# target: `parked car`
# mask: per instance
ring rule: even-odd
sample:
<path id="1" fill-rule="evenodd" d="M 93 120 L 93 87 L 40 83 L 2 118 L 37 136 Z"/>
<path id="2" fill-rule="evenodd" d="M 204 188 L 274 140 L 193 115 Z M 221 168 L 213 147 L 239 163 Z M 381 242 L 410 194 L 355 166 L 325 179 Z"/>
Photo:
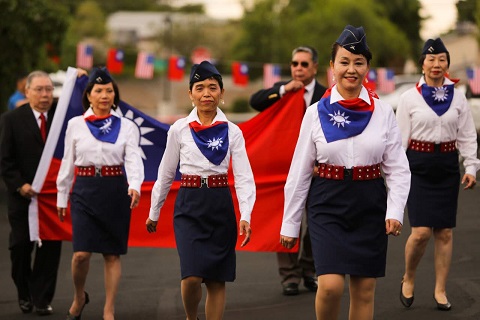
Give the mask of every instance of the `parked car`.
<path id="1" fill-rule="evenodd" d="M 416 82 L 403 82 L 405 83 L 396 84 L 396 90 L 388 94 L 384 94 L 384 95 L 379 94 L 379 98 L 383 101 L 387 103 L 392 107 L 394 111 L 396 111 L 398 104 L 400 96 L 406 91 L 411 88 L 415 86 Z"/>
<path id="2" fill-rule="evenodd" d="M 65 80 L 66 76 L 66 72 L 62 70 L 60 70 L 55 73 L 50 73 L 49 75 L 53 83 L 54 87 L 53 95 L 55 99 L 59 98 L 62 91 L 63 84 Z"/>

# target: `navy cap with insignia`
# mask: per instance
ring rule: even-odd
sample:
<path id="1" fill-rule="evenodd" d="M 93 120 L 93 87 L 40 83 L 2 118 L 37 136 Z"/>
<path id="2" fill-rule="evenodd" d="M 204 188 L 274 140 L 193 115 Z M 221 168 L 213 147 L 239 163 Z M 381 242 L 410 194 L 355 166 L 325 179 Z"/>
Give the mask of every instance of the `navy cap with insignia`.
<path id="1" fill-rule="evenodd" d="M 192 84 L 196 82 L 202 81 L 209 78 L 213 76 L 219 76 L 221 80 L 221 75 L 215 67 L 214 65 L 207 61 L 203 61 L 199 64 L 194 64 L 192 67 L 190 75 L 190 84 Z"/>
<path id="2" fill-rule="evenodd" d="M 422 55 L 431 54 L 448 53 L 448 51 L 445 46 L 443 42 L 440 38 L 436 38 L 438 39 L 428 39 L 425 43 L 422 51 Z"/>
<path id="3" fill-rule="evenodd" d="M 364 31 L 363 27 L 356 28 L 350 25 L 347 25 L 341 34 L 335 42 L 352 53 L 357 54 L 362 54 L 370 50 L 369 49 L 366 40 L 366 35 Z"/>
<path id="4" fill-rule="evenodd" d="M 113 80 L 108 70 L 104 67 L 100 68 L 93 68 L 93 69 L 89 77 L 88 83 L 101 84 L 107 84 L 113 81 Z"/>

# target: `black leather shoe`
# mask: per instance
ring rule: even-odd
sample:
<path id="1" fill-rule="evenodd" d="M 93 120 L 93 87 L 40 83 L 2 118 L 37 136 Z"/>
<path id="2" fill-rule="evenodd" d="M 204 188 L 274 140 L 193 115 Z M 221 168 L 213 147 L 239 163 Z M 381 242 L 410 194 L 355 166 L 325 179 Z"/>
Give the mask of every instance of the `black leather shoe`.
<path id="1" fill-rule="evenodd" d="M 83 292 L 85 293 L 85 302 L 80 311 L 79 315 L 77 316 L 72 315 L 69 311 L 67 311 L 67 315 L 66 320 L 81 320 L 81 318 L 83 310 L 85 307 L 89 302 L 89 296 L 87 292 Z"/>
<path id="2" fill-rule="evenodd" d="M 434 299 L 436 303 L 437 309 L 443 311 L 447 311 L 451 310 L 452 305 L 451 304 L 447 299 L 447 302 L 445 304 L 439 303 L 436 299 L 434 295 Z"/>
<path id="3" fill-rule="evenodd" d="M 304 285 L 308 290 L 312 292 L 316 292 L 318 287 L 317 280 L 316 278 L 308 276 L 304 277 Z"/>
<path id="4" fill-rule="evenodd" d="M 298 285 L 297 283 L 288 283 L 283 285 L 283 295 L 290 296 L 297 295 L 299 294 L 299 290 Z"/>
<path id="5" fill-rule="evenodd" d="M 33 305 L 30 300 L 24 300 L 20 299 L 18 302 L 20 308 L 23 313 L 31 313 L 33 309 Z"/>
<path id="6" fill-rule="evenodd" d="M 44 307 L 36 307 L 36 313 L 40 316 L 45 316 L 53 314 L 53 309 L 51 305 L 48 305 Z"/>
<path id="7" fill-rule="evenodd" d="M 414 295 L 411 296 L 413 297 L 408 298 L 403 295 L 403 278 L 402 280 L 400 290 L 400 300 L 403 305 L 407 308 L 409 308 L 413 303 L 414 299 Z"/>

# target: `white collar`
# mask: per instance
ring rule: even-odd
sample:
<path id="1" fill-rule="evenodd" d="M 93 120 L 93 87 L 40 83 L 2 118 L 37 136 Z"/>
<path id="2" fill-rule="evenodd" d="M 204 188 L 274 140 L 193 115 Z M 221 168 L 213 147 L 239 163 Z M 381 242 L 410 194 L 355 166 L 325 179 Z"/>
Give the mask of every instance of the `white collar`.
<path id="1" fill-rule="evenodd" d="M 340 94 L 337 89 L 337 85 L 334 85 L 332 88 L 331 92 L 330 101 L 331 104 L 337 102 L 341 100 L 345 100 Z M 359 97 L 361 99 L 368 103 L 370 106 L 370 97 L 366 88 L 362 85 L 362 88 Z"/>
<path id="2" fill-rule="evenodd" d="M 188 123 L 195 121 L 201 124 L 201 122 L 199 119 L 198 114 L 197 107 L 194 107 L 194 108 L 187 117 L 187 118 Z M 216 122 L 217 121 L 224 121 L 224 122 L 228 121 L 225 114 L 223 113 L 221 109 L 217 107 L 216 112 L 217 112 L 215 117 L 212 122 L 212 124 Z"/>

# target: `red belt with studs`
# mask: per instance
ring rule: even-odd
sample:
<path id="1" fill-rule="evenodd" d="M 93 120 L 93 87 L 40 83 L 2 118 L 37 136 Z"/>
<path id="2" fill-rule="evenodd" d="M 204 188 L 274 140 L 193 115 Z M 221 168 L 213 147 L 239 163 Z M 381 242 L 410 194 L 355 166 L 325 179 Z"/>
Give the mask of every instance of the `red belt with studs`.
<path id="1" fill-rule="evenodd" d="M 204 184 L 209 188 L 216 188 L 227 187 L 229 186 L 228 179 L 228 174 L 223 174 L 211 175 L 207 177 L 201 177 L 200 175 L 196 175 L 182 174 L 180 186 L 188 188 L 201 188 Z"/>
<path id="2" fill-rule="evenodd" d="M 350 169 L 348 169 L 343 166 L 339 166 L 330 164 L 320 163 L 318 166 L 318 176 L 322 178 L 334 180 L 343 180 L 348 179 L 361 181 L 362 180 L 371 180 L 375 179 L 382 178 L 380 168 L 380 164 L 377 164 L 365 166 L 355 166 Z"/>

